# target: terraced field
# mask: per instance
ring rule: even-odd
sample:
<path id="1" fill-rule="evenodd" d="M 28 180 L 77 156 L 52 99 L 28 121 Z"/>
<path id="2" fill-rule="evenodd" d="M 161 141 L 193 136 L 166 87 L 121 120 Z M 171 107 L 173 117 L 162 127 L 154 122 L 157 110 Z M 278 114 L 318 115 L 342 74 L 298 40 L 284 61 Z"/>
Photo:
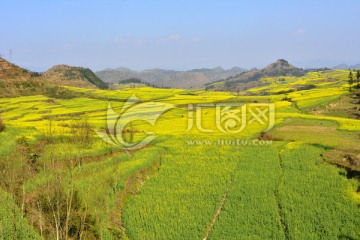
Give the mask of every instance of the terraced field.
<path id="1" fill-rule="evenodd" d="M 265 78 L 268 85 L 248 90 L 248 95 L 240 96 L 230 92 L 212 92 L 176 89 L 132 88 L 111 91 L 65 87 L 72 91 L 82 93 L 82 97 L 67 99 L 49 98 L 42 95 L 0 99 L 0 113 L 7 129 L 0 133 L 0 167 L 2 171 L 0 215 L 0 239 L 290 239 L 360 239 L 360 200 L 358 172 L 359 140 L 360 122 L 349 114 L 333 115 L 337 108 L 356 97 L 357 90 L 350 94 L 346 83 L 347 71 L 327 71 L 310 72 L 304 77 Z M 149 132 L 153 132 L 157 137 L 145 147 L 131 151 L 105 142 L 93 131 L 107 128 L 108 103 L 118 115 L 129 106 L 127 100 L 134 94 L 141 100 L 136 111 L 128 112 L 128 116 L 157 116 L 158 120 L 154 126 L 141 120 L 135 122 L 122 133 L 129 142 L 139 141 Z M 239 104 L 235 110 L 240 110 L 244 104 L 274 103 L 275 109 L 275 127 L 265 133 L 266 126 L 256 121 L 249 123 L 243 131 L 231 134 L 220 131 L 215 124 L 217 103 L 226 104 Z M 188 130 L 188 125 L 194 116 L 202 118 L 202 127 L 210 132 L 204 132 L 196 126 Z M 160 115 L 155 107 L 165 103 L 172 107 Z M 194 108 L 201 106 L 193 115 L 189 115 L 189 103 Z M 336 153 L 333 158 L 327 156 L 332 151 Z"/>

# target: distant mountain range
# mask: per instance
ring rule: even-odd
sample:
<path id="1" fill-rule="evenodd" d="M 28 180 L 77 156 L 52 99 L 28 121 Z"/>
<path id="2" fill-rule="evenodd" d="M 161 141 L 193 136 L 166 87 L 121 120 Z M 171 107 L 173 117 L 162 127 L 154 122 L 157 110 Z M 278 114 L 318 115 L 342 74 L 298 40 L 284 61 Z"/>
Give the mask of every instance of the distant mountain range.
<path id="1" fill-rule="evenodd" d="M 159 87 L 181 88 L 185 88 L 189 89 L 194 88 L 201 88 L 205 86 L 205 84 L 211 83 L 219 80 L 224 79 L 241 74 L 247 70 L 237 67 L 226 70 L 220 67 L 210 69 L 206 68 L 198 69 L 194 69 L 187 71 L 181 71 L 158 69 L 150 69 L 144 70 L 139 72 L 131 70 L 127 68 L 120 67 L 115 69 L 107 69 L 100 71 L 96 72 L 96 75 L 105 82 L 110 83 L 116 83 L 133 78 L 137 78 L 146 83 Z"/>
<path id="2" fill-rule="evenodd" d="M 137 72 L 126 68 L 106 69 L 95 73 L 87 68 L 64 65 L 57 65 L 42 73 L 31 72 L 5 60 L 0 57 L 0 84 L 2 87 L 0 92 L 4 95 L 19 95 L 29 92 L 41 94 L 40 89 L 46 85 L 50 84 L 88 88 L 94 88 L 107 89 L 109 84 L 115 84 L 120 82 L 127 83 L 144 83 L 149 86 L 159 87 L 178 88 L 190 89 L 194 88 L 218 91 L 242 91 L 254 87 L 264 84 L 259 81 L 262 77 L 301 76 L 306 75 L 306 70 L 294 66 L 290 64 L 284 59 L 280 59 L 264 68 L 247 70 L 237 67 L 229 69 L 224 69 L 220 67 L 212 68 L 193 69 L 188 71 L 181 71 L 158 69 L 149 69 Z M 352 65 L 341 64 L 333 67 L 333 69 L 339 69 L 360 68 L 360 64 Z"/>
<path id="3" fill-rule="evenodd" d="M 360 64 L 350 65 L 343 63 L 332 67 L 331 69 L 337 69 L 344 70 L 353 69 L 360 68 Z"/>
<path id="4" fill-rule="evenodd" d="M 105 82 L 112 84 L 122 82 L 131 79 L 136 79 L 156 87 L 183 88 L 187 89 L 198 88 L 205 88 L 209 90 L 224 91 L 233 91 L 236 89 L 245 89 L 256 86 L 261 84 L 259 79 L 263 77 L 286 76 L 303 76 L 306 72 L 304 69 L 298 68 L 290 64 L 286 60 L 280 59 L 275 62 L 262 69 L 258 69 L 254 68 L 249 71 L 238 67 L 236 67 L 226 70 L 220 67 L 209 69 L 210 68 L 195 69 L 187 71 L 179 71 L 159 69 L 150 69 L 138 72 L 125 68 L 107 69 L 94 73 Z"/>

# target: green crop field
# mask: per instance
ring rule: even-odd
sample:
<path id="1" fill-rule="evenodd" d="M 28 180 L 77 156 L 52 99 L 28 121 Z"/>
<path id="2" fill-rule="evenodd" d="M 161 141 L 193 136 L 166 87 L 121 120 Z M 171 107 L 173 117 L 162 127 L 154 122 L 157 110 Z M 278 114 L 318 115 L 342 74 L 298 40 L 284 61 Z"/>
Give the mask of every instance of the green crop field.
<path id="1" fill-rule="evenodd" d="M 229 92 L 215 92 L 199 90 L 165 89 L 146 87 L 105 90 L 70 87 L 62 87 L 79 95 L 73 98 L 64 99 L 41 95 L 0 98 L 0 114 L 6 129 L 0 132 L 0 239 L 360 239 L 360 195 L 359 191 L 360 121 L 351 115 L 358 103 L 348 103 L 360 95 L 357 89 L 350 93 L 347 84 L 347 71 L 337 70 L 311 71 L 301 77 L 267 77 L 260 80 L 264 84 L 247 90 L 247 96 Z M 232 105 L 237 112 L 247 106 L 247 115 L 242 121 L 225 123 L 233 128 L 240 127 L 244 121 L 249 122 L 241 132 L 225 133 L 216 124 L 217 104 Z M 274 126 L 270 129 L 256 120 L 252 120 L 250 104 L 274 104 Z M 119 122 L 109 123 L 109 103 L 114 111 L 111 116 L 113 121 L 125 111 L 122 121 L 136 119 L 117 135 L 111 131 Z M 129 149 L 116 143 L 121 137 L 129 144 L 141 141 L 150 134 L 156 137 L 141 148 Z M 108 135 L 107 142 L 100 138 L 99 131 Z M 153 124 L 145 121 L 154 117 L 158 119 Z M 139 100 L 127 101 L 134 94 Z M 195 119 L 202 119 L 199 126 Z M 189 128 L 191 120 L 194 126 Z"/>

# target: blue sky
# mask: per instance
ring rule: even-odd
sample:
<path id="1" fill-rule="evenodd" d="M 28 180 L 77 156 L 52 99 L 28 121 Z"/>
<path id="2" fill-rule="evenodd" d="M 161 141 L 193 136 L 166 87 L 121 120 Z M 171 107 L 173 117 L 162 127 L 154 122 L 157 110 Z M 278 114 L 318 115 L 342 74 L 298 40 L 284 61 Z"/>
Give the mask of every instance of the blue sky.
<path id="1" fill-rule="evenodd" d="M 0 9 L 2 24 L 0 31 L 0 51 L 5 58 L 9 58 L 9 50 L 12 49 L 12 60 L 18 65 L 39 71 L 45 70 L 56 64 L 64 64 L 88 67 L 94 70 L 122 66 L 137 70 L 149 68 L 161 68 L 182 70 L 195 68 L 221 66 L 225 68 L 236 66 L 247 68 L 262 67 L 281 57 L 300 67 L 316 66 L 330 66 L 345 62 L 351 64 L 360 62 L 360 0 L 336 1 L 329 0 L 307 1 L 267 1 L 263 0 L 243 1 L 204 1 L 200 0 L 164 1 L 157 0 L 151 1 L 93 1 L 89 0 L 67 1 L 39 1 L 0 0 Z"/>

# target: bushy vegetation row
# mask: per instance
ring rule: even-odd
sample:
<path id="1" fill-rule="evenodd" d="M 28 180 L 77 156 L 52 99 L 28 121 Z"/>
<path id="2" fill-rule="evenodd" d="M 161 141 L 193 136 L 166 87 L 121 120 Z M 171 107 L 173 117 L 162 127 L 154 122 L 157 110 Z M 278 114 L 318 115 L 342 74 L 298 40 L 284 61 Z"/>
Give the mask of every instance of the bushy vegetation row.
<path id="1" fill-rule="evenodd" d="M 74 120 L 68 133 L 62 133 L 56 126 L 51 124 L 47 126 L 48 130 L 40 134 L 31 128 L 14 128 L 13 125 L 0 134 L 1 139 L 0 152 L 0 166 L 2 177 L 0 181 L 0 187 L 5 191 L 1 210 L 0 239 L 69 239 L 118 239 L 122 234 L 118 220 L 121 215 L 117 212 L 128 194 L 135 193 L 139 183 L 135 179 L 145 178 L 158 168 L 150 168 L 157 165 L 163 150 L 158 148 L 153 148 L 129 155 L 102 143 L 100 139 L 94 138 L 91 125 L 85 120 Z M 129 182 L 135 174 L 139 175 Z M 143 169 L 149 169 L 140 174 Z M 124 199 L 119 202 L 119 198 Z"/>

